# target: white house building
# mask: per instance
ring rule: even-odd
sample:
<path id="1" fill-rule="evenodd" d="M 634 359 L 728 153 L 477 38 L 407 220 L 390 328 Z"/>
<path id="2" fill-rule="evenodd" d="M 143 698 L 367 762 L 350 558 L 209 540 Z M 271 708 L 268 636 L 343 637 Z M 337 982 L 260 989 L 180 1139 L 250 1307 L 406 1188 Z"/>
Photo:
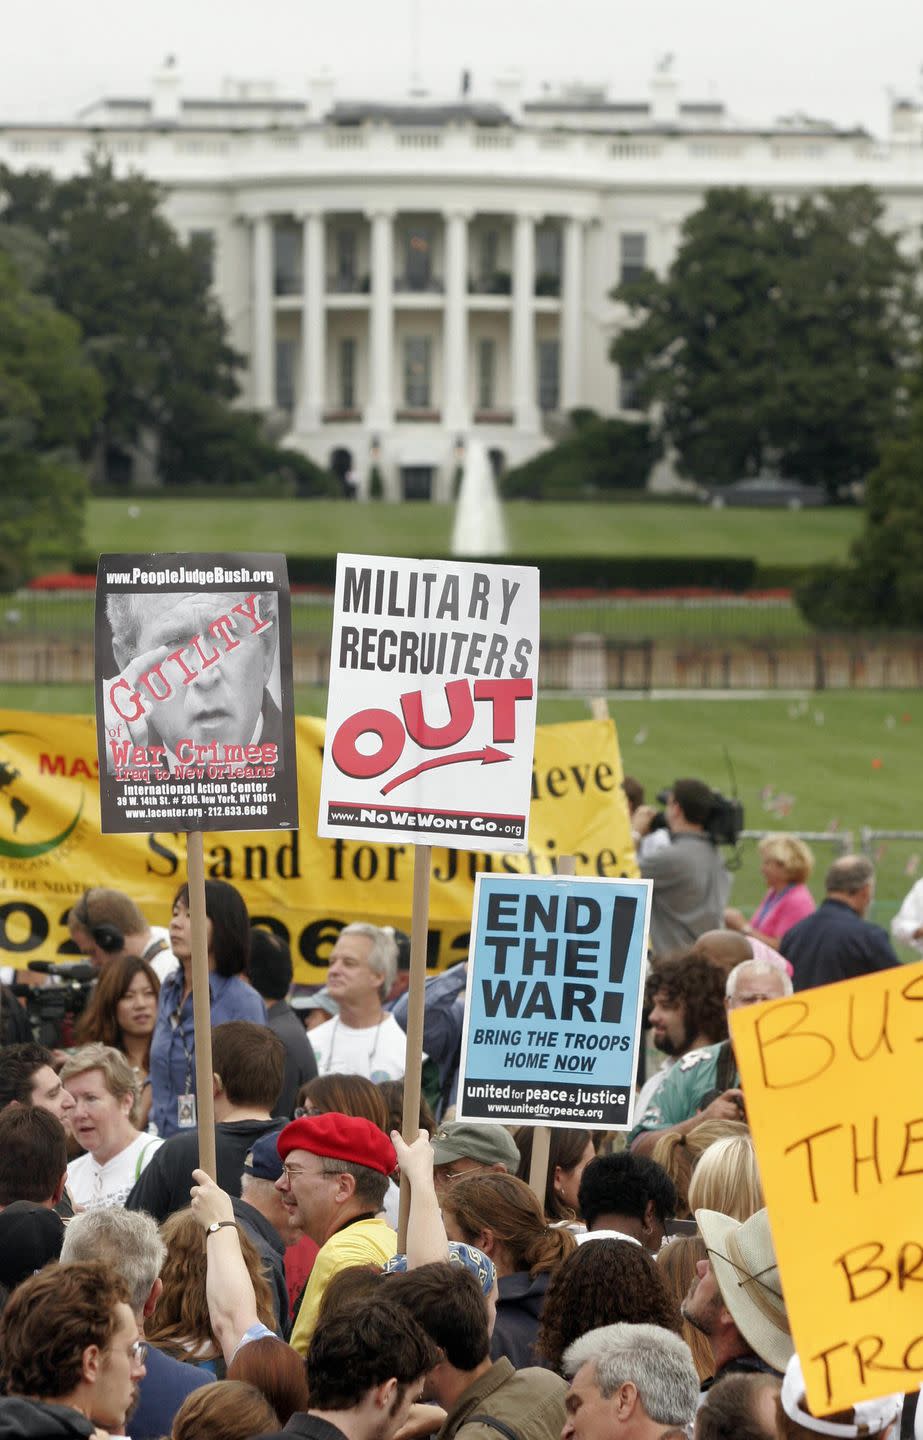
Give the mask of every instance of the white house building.
<path id="1" fill-rule="evenodd" d="M 619 375 L 607 352 L 626 314 L 610 297 L 614 286 L 646 265 L 663 272 L 676 251 L 681 224 L 711 186 L 746 185 L 788 197 L 832 185 L 872 184 L 882 192 L 890 223 L 915 247 L 923 224 L 923 104 L 894 101 L 888 140 L 797 116 L 758 129 L 731 118 L 720 103 L 683 103 L 669 68 L 657 71 L 648 100 L 628 104 L 586 87 L 530 102 L 512 77 L 499 81 L 492 100 L 350 102 L 337 98 L 329 76 L 316 78 L 303 98 L 281 98 L 269 86 L 234 83 L 215 99 L 186 98 L 178 69 L 169 61 L 156 76 L 149 98 L 101 100 L 63 124 L 0 124 L 0 161 L 15 169 L 41 166 L 61 177 L 82 169 L 92 144 L 109 152 L 119 172 L 139 171 L 166 187 L 168 216 L 182 235 L 206 232 L 212 243 L 213 279 L 235 347 L 248 357 L 243 401 L 276 417 L 290 444 L 365 485 L 376 466 L 389 498 L 450 498 L 453 475 L 471 438 L 481 439 L 498 467 L 519 462 L 543 447 L 569 409 L 586 405 L 606 414 L 634 414 L 631 375 Z"/>

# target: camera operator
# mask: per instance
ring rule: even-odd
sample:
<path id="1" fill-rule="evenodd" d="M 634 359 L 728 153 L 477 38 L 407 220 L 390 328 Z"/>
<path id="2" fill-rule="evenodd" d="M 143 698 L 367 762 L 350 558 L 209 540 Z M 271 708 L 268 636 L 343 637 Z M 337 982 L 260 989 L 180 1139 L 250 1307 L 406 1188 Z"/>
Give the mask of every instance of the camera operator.
<path id="1" fill-rule="evenodd" d="M 639 849 L 640 875 L 653 881 L 649 947 L 656 958 L 689 948 L 702 933 L 721 926 L 730 890 L 730 876 L 718 846 L 719 839 L 726 839 L 723 810 L 728 804 L 699 779 L 685 778 L 676 780 L 671 790 L 660 794 L 671 843 L 652 852 L 642 845 Z M 633 816 L 639 835 L 644 836 L 651 827 L 651 817 L 640 811 Z"/>

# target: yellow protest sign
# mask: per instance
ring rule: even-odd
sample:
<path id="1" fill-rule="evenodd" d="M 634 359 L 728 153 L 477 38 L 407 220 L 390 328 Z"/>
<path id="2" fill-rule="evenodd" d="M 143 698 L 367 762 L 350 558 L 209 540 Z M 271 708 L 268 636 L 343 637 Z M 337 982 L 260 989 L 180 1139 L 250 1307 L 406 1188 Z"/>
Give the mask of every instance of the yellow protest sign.
<path id="1" fill-rule="evenodd" d="M 916 1389 L 923 1378 L 923 1104 L 920 1091 L 920 1047 L 923 1031 L 923 963 L 801 992 L 783 1000 L 731 1012 L 733 1041 L 761 1172 L 791 1329 L 804 1370 L 809 1404 L 818 1413 L 830 1412 L 879 1395 Z"/>
<path id="2" fill-rule="evenodd" d="M 74 955 L 66 926 L 66 913 L 89 885 L 122 889 L 135 899 L 151 924 L 167 924 L 173 895 L 185 878 L 185 835 L 160 832 L 150 835 L 100 835 L 95 720 L 81 716 L 54 716 L 0 711 L 0 964 L 26 965 L 30 959 L 65 959 Z M 242 832 L 205 835 L 205 876 L 227 880 L 239 888 L 255 921 L 271 924 L 290 940 L 298 981 L 317 984 L 325 979 L 327 955 L 342 924 L 359 919 L 409 930 L 412 902 L 413 846 L 319 839 L 315 836 L 325 726 L 319 719 L 296 719 L 301 830 L 294 832 Z M 516 855 L 433 849 L 428 963 L 439 968 L 467 956 L 474 875 L 480 871 L 553 874 L 557 855 L 575 854 L 577 874 L 633 878 L 637 873 L 621 779 L 622 773 L 614 725 L 610 719 L 536 728 L 528 852 Z"/>

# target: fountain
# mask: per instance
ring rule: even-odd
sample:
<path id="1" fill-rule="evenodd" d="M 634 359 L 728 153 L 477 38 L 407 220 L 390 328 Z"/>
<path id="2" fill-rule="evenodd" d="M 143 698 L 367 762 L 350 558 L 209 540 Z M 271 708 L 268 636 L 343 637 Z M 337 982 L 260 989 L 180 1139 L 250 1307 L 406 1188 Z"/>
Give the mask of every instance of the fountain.
<path id="1" fill-rule="evenodd" d="M 468 444 L 463 473 L 455 514 L 450 552 L 457 557 L 471 556 L 484 557 L 505 555 L 508 551 L 508 547 L 503 512 L 491 466 L 484 445 L 477 439 Z"/>

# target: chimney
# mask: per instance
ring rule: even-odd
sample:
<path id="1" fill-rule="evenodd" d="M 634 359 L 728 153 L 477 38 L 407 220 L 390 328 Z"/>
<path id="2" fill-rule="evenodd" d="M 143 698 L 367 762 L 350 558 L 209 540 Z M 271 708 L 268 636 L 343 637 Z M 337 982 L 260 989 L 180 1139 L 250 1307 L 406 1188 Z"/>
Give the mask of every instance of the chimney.
<path id="1" fill-rule="evenodd" d="M 177 125 L 181 117 L 181 77 L 175 56 L 168 54 L 161 67 L 154 74 L 152 84 L 152 100 L 151 117 L 154 123 L 165 125 Z"/>
<path id="2" fill-rule="evenodd" d="M 496 77 L 495 86 L 497 100 L 500 106 L 507 112 L 514 123 L 520 122 L 522 116 L 523 100 L 523 84 L 521 71 L 509 70 Z"/>
<path id="3" fill-rule="evenodd" d="M 333 109 L 335 93 L 335 78 L 332 72 L 325 68 L 309 77 L 308 84 L 309 106 L 311 118 L 315 121 L 323 121 Z"/>
<path id="4" fill-rule="evenodd" d="M 679 118 L 679 86 L 673 71 L 673 54 L 666 54 L 657 62 L 651 84 L 652 110 L 652 118 L 655 124 L 668 125 L 675 125 Z"/>

